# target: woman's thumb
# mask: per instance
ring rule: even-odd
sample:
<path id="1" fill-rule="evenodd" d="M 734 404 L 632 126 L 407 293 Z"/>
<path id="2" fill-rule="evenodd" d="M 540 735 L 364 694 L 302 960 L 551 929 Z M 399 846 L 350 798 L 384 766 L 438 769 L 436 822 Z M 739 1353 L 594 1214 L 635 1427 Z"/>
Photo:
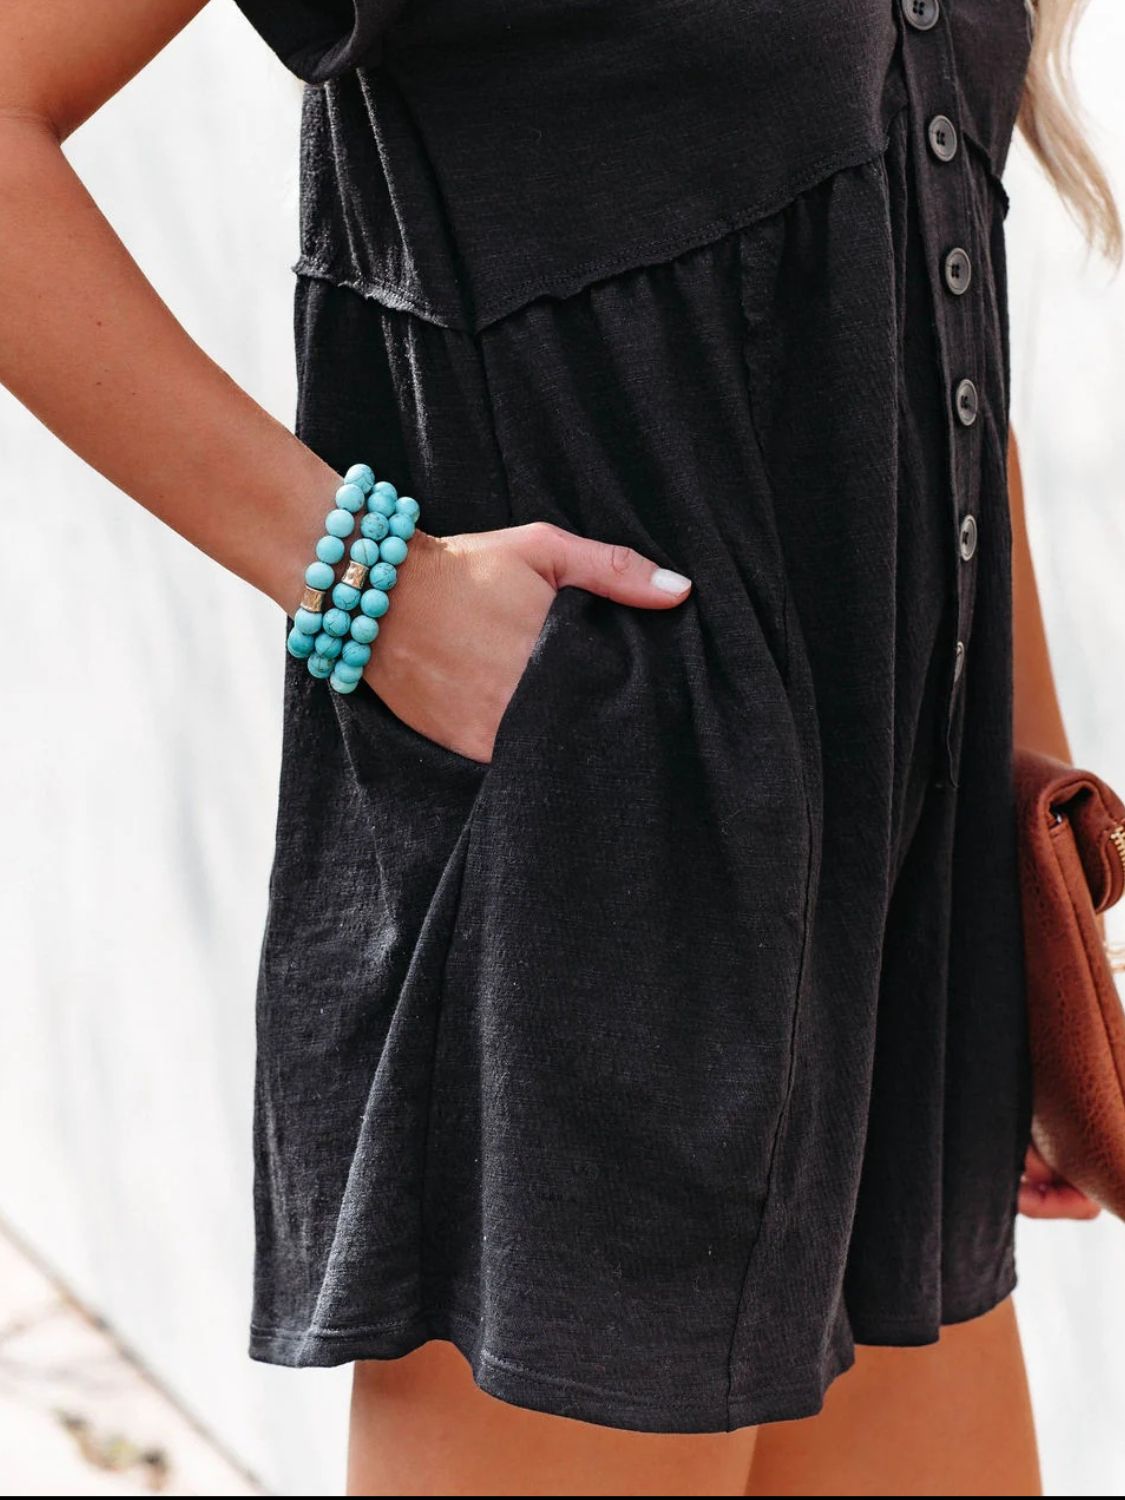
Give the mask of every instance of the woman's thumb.
<path id="1" fill-rule="evenodd" d="M 521 529 L 526 533 L 528 560 L 557 588 L 576 587 L 633 607 L 657 609 L 673 607 L 685 599 L 691 588 L 691 581 L 680 574 L 658 566 L 632 548 L 604 543 L 574 535 L 548 523 L 534 523 Z"/>

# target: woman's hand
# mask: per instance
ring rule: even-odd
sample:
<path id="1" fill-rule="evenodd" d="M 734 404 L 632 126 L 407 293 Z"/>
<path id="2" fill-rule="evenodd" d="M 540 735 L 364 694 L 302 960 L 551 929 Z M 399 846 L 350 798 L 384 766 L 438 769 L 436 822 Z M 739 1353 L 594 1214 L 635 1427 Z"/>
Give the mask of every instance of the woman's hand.
<path id="1" fill-rule="evenodd" d="M 1024 1170 L 1019 1189 L 1019 1211 L 1027 1217 L 1042 1219 L 1062 1219 L 1091 1220 L 1100 1214 L 1100 1206 L 1057 1174 L 1048 1164 L 1032 1144 L 1027 1151 Z"/>
<path id="2" fill-rule="evenodd" d="M 658 609 L 681 604 L 691 588 L 689 580 L 659 567 L 630 549 L 584 539 L 543 522 L 497 531 L 436 539 L 417 532 L 367 668 L 365 679 L 398 718 L 427 738 L 472 760 L 489 762 L 498 725 L 522 675 L 556 593 L 564 586 L 581 588 L 632 607 Z"/>

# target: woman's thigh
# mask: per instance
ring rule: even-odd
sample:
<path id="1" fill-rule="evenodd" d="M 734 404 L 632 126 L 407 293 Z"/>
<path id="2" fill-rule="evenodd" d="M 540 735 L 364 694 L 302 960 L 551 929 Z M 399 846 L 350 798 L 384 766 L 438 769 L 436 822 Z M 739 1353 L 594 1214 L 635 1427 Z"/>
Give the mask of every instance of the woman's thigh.
<path id="1" fill-rule="evenodd" d="M 637 1434 L 512 1407 L 482 1393 L 473 1383 L 466 1360 L 450 1345 L 434 1342 L 397 1361 L 357 1363 L 353 1383 L 348 1485 L 350 1495 L 595 1495 L 728 1496 L 746 1494 L 756 1432 L 696 1436 Z"/>
<path id="2" fill-rule="evenodd" d="M 854 1368 L 835 1382 L 818 1417 L 760 1428 L 748 1494 L 765 1496 L 868 1495 L 1037 1495 L 1041 1492 L 1032 1413 L 1014 1309 L 1010 1299 L 995 1310 L 970 1322 L 946 1328 L 938 1344 L 921 1348 L 860 1348 Z"/>

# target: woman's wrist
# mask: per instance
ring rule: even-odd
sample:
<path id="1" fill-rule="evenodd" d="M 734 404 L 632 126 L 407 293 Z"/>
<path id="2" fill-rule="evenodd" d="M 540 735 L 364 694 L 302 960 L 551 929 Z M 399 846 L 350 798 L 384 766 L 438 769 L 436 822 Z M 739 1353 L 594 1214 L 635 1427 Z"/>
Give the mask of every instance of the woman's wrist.
<path id="1" fill-rule="evenodd" d="M 257 568 L 247 579 L 292 618 L 305 586 L 305 571 L 316 556 L 316 543 L 323 534 L 324 513 L 332 508 L 333 497 L 345 478 L 324 464 L 321 472 L 315 476 L 315 488 L 307 488 L 286 499 L 285 523 L 275 527 L 267 545 L 263 547 Z M 409 561 L 402 568 L 396 588 L 412 587 L 420 574 L 430 578 L 439 566 L 446 549 L 442 541 L 416 528 L 409 542 Z M 345 558 L 336 572 L 341 577 L 351 543 L 361 535 L 358 528 L 345 541 Z"/>
<path id="2" fill-rule="evenodd" d="M 420 507 L 412 497 L 401 496 L 391 482 L 378 479 L 369 465 L 355 462 L 335 485 L 318 537 L 312 545 L 312 560 L 304 565 L 296 607 L 285 598 L 280 601 L 293 621 L 286 644 L 290 656 L 305 663 L 312 678 L 326 679 L 334 690 L 346 695 L 356 691 L 391 606 L 392 591 L 398 587 L 398 569 L 405 564 L 416 539 Z"/>
<path id="3" fill-rule="evenodd" d="M 287 486 L 283 509 L 262 548 L 258 575 L 248 580 L 275 602 L 290 619 L 299 605 L 304 586 L 305 570 L 315 558 L 315 544 L 322 534 L 324 515 L 331 508 L 333 496 L 344 478 L 327 465 L 319 465 L 319 471 L 297 477 L 291 488 Z"/>
<path id="4" fill-rule="evenodd" d="M 380 622 L 378 649 L 373 652 L 371 669 L 366 675 L 375 682 L 395 673 L 409 670 L 413 659 L 427 648 L 412 626 L 422 615 L 431 615 L 442 595 L 450 586 L 451 548 L 442 540 L 417 529 L 411 541 L 409 559 L 398 571 L 392 605 Z"/>

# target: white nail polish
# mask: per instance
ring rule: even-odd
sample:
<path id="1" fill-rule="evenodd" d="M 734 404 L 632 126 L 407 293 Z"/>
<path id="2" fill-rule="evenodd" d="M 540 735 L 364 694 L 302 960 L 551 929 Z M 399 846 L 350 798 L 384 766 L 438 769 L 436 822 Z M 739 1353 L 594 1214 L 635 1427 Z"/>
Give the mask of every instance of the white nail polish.
<path id="1" fill-rule="evenodd" d="M 668 569 L 659 568 L 655 570 L 651 577 L 652 586 L 664 592 L 677 595 L 686 591 L 690 586 L 690 580 L 686 577 Z"/>

